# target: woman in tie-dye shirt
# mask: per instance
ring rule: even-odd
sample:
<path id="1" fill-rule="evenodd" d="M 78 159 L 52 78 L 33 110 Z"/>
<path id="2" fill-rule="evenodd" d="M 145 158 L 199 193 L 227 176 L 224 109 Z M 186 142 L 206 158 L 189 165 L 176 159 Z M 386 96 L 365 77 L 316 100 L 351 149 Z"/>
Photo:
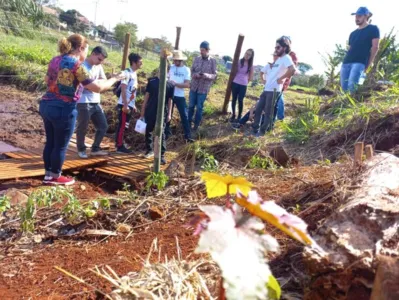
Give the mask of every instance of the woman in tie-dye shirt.
<path id="1" fill-rule="evenodd" d="M 59 48 L 60 56 L 55 57 L 50 61 L 45 79 L 47 86 L 47 90 L 40 103 L 39 112 L 43 119 L 46 135 L 46 142 L 43 154 L 45 173 L 44 183 L 55 185 L 69 185 L 75 183 L 72 178 L 61 176 L 61 171 L 68 145 L 74 130 L 77 113 L 76 104 L 81 96 L 84 87 L 91 91 L 99 93 L 103 91 L 111 88 L 115 82 L 124 78 L 121 74 L 114 76 L 107 80 L 98 81 L 90 78 L 89 72 L 82 63 L 86 58 L 88 51 L 88 44 L 86 38 L 78 34 L 74 34 L 67 38 L 62 39 L 59 43 Z"/>

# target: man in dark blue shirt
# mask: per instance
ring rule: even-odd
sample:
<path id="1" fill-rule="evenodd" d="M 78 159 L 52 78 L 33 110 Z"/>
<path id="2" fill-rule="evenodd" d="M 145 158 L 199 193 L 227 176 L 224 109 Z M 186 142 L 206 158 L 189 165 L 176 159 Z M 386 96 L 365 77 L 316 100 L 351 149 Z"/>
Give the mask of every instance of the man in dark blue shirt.
<path id="1" fill-rule="evenodd" d="M 353 92 L 355 91 L 362 73 L 367 71 L 371 66 L 378 51 L 380 34 L 378 27 L 370 24 L 370 20 L 372 13 L 365 7 L 360 7 L 356 13 L 351 14 L 356 16 L 356 23 L 359 27 L 349 35 L 349 49 L 342 64 L 341 73 L 341 86 L 344 92 Z"/>
<path id="2" fill-rule="evenodd" d="M 146 91 L 142 108 L 141 113 L 141 118 L 144 118 L 147 125 L 146 126 L 145 140 L 146 146 L 147 151 L 145 157 L 149 158 L 154 156 L 153 147 L 153 132 L 155 128 L 158 105 L 159 81 L 159 69 L 153 72 L 153 77 L 149 78 L 147 84 Z M 166 148 L 165 131 L 166 123 L 170 121 L 171 117 L 171 111 L 172 101 L 174 94 L 174 86 L 171 82 L 167 82 L 166 87 L 165 103 L 164 120 L 162 137 L 161 148 L 161 164 L 166 164 L 165 156 Z"/>

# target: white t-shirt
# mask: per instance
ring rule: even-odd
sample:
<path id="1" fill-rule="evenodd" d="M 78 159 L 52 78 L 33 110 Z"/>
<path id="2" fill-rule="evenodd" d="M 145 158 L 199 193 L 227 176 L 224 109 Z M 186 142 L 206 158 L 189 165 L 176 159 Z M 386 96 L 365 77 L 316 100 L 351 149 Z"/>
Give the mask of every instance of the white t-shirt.
<path id="1" fill-rule="evenodd" d="M 264 91 L 269 91 L 273 92 L 275 88 L 277 92 L 281 92 L 283 87 L 283 84 L 278 84 L 277 82 L 278 78 L 282 77 L 287 71 L 289 67 L 294 65 L 293 61 L 289 55 L 285 55 L 283 56 L 278 58 L 275 63 L 271 66 L 268 63 L 262 70 L 262 72 L 265 73 L 266 85 L 265 83 Z"/>
<path id="2" fill-rule="evenodd" d="M 128 104 L 128 106 L 133 107 L 135 106 L 136 94 L 137 88 L 138 86 L 137 73 L 130 68 L 129 69 L 122 71 L 125 73 L 126 77 L 125 79 L 121 81 L 121 85 L 123 84 L 127 85 L 126 92 L 126 96 Z M 122 91 L 117 103 L 123 105 L 122 93 Z"/>
<path id="3" fill-rule="evenodd" d="M 175 81 L 177 83 L 182 84 L 187 80 L 191 81 L 191 72 L 189 68 L 185 66 L 175 67 L 177 66 L 173 65 L 170 67 L 169 76 L 169 80 Z M 179 97 L 185 97 L 184 89 L 182 88 L 175 87 L 174 96 Z"/>
<path id="4" fill-rule="evenodd" d="M 106 76 L 103 69 L 102 65 L 91 65 L 86 61 L 83 63 L 89 71 L 90 73 L 90 77 L 95 80 L 100 79 L 106 79 Z M 91 91 L 87 89 L 84 89 L 80 98 L 77 103 L 100 103 L 100 93 L 96 93 Z"/>

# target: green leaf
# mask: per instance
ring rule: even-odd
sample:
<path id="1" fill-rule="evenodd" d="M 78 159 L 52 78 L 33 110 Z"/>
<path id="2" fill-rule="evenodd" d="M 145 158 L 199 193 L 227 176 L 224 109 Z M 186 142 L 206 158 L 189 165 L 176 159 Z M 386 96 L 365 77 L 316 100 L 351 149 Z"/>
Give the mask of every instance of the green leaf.
<path id="1" fill-rule="evenodd" d="M 267 283 L 268 293 L 269 299 L 277 300 L 281 298 L 281 288 L 276 278 L 272 275 L 270 275 L 269 280 Z"/>

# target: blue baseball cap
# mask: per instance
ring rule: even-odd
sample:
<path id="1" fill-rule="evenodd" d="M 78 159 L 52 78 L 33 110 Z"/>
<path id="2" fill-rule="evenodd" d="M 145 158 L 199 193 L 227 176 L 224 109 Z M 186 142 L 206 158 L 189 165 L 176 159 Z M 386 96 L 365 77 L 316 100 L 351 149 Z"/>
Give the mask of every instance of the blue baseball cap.
<path id="1" fill-rule="evenodd" d="M 368 10 L 368 8 L 367 7 L 359 7 L 356 13 L 352 13 L 351 15 L 368 15 L 372 13 Z"/>
<path id="2" fill-rule="evenodd" d="M 203 41 L 200 45 L 200 49 L 201 48 L 208 50 L 210 49 L 209 44 L 207 41 Z"/>

